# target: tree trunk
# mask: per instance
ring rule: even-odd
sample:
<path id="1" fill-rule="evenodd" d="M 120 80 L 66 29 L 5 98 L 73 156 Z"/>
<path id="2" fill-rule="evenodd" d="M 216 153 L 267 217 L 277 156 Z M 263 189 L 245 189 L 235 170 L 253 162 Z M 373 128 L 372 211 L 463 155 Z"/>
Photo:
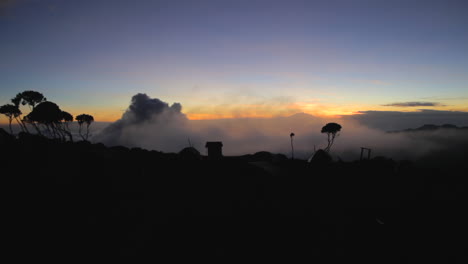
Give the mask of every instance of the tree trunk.
<path id="1" fill-rule="evenodd" d="M 82 124 L 79 124 L 79 134 L 84 141 L 85 139 L 82 133 Z"/>
<path id="2" fill-rule="evenodd" d="M 70 131 L 67 131 L 67 134 L 69 138 L 70 142 L 73 142 L 73 137 Z"/>
<path id="3" fill-rule="evenodd" d="M 12 121 L 12 119 L 10 116 L 9 121 L 9 127 L 11 135 L 13 135 L 12 124 L 11 125 Z"/>
<path id="4" fill-rule="evenodd" d="M 293 141 L 293 137 L 291 137 L 291 141 L 292 155 L 292 160 L 294 160 L 294 152 Z"/>
<path id="5" fill-rule="evenodd" d="M 73 142 L 73 137 L 71 131 L 69 127 L 68 122 L 65 123 L 65 124 L 68 136 L 69 136 L 71 142 Z"/>
<path id="6" fill-rule="evenodd" d="M 63 135 L 61 131 L 60 125 L 53 123 L 51 125 L 54 135 L 54 139 L 57 138 L 61 140 L 63 140 Z"/>
<path id="7" fill-rule="evenodd" d="M 42 137 L 42 134 L 38 126 L 38 125 L 33 122 L 30 124 L 32 124 L 36 131 L 37 131 L 38 135 L 41 135 Z"/>
<path id="8" fill-rule="evenodd" d="M 335 134 L 331 134 L 331 138 L 330 139 L 330 134 L 328 140 L 328 145 L 326 151 L 329 152 L 333 144 L 335 136 L 337 135 Z"/>
<path id="9" fill-rule="evenodd" d="M 46 126 L 46 131 L 47 131 L 49 138 L 52 134 L 52 132 L 49 125 L 48 124 L 44 124 L 45 128 Z"/>
<path id="10" fill-rule="evenodd" d="M 16 117 L 15 118 L 15 119 L 20 127 L 23 133 L 24 132 L 28 132 L 27 127 L 26 129 L 25 124 Z"/>
<path id="11" fill-rule="evenodd" d="M 21 129 L 22 132 L 25 132 L 23 127 L 21 123 L 16 116 L 15 119 L 19 125 Z"/>
<path id="12" fill-rule="evenodd" d="M 89 134 L 89 128 L 90 124 L 87 124 L 86 133 L 86 140 L 88 140 Z"/>
<path id="13" fill-rule="evenodd" d="M 25 124 L 22 120 L 21 123 L 22 124 L 24 128 L 26 133 L 30 133 L 27 127 L 26 122 Z"/>
<path id="14" fill-rule="evenodd" d="M 331 134 L 328 133 L 327 135 L 328 137 L 327 136 L 328 143 L 327 147 L 324 149 L 326 152 L 330 152 L 329 151 L 331 147 Z"/>

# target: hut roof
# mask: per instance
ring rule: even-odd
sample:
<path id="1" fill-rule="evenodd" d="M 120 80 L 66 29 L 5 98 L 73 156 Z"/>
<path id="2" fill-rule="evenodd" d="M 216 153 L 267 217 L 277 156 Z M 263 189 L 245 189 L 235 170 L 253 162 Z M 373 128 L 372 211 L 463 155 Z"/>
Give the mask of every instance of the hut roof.
<path id="1" fill-rule="evenodd" d="M 215 141 L 217 142 L 206 142 L 205 148 L 206 146 L 206 148 L 211 147 L 222 147 L 223 145 L 223 143 L 219 141 Z"/>

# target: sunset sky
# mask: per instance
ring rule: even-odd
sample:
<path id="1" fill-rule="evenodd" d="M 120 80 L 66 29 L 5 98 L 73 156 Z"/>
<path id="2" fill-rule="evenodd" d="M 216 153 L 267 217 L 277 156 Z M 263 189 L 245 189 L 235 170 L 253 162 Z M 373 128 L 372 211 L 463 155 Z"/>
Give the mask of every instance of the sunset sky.
<path id="1" fill-rule="evenodd" d="M 290 115 L 301 112 L 317 115 L 346 115 L 369 110 L 392 111 L 417 111 L 421 109 L 468 111 L 468 1 L 434 0 L 417 1 L 379 0 L 366 1 L 344 0 L 305 1 L 285 0 L 255 1 L 153 0 L 0 0 L 0 105 L 5 104 L 18 93 L 27 90 L 36 90 L 74 115 L 89 113 L 98 121 L 116 121 L 127 107 L 133 94 L 143 93 L 170 103 L 179 102 L 190 119 Z M 1 122 L 6 122 L 6 117 L 0 117 Z"/>

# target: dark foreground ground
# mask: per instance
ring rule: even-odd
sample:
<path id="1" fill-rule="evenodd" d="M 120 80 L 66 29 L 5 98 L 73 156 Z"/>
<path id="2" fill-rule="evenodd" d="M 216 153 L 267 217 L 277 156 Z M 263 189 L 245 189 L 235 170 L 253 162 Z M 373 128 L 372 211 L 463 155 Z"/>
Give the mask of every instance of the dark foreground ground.
<path id="1" fill-rule="evenodd" d="M 423 169 L 404 162 L 398 163 L 383 159 L 352 163 L 308 164 L 304 161 L 272 160 L 267 156 L 227 158 L 220 161 L 192 160 L 173 154 L 166 154 L 138 149 L 107 148 L 100 144 L 78 143 L 60 143 L 30 138 L 0 144 L 4 198 L 3 219 L 4 240 L 9 245 L 3 249 L 19 260 L 25 258 L 66 261 L 77 259 L 97 260 L 148 258 L 165 262 L 192 261 L 241 262 L 278 260 L 291 262 L 346 263 L 353 261 L 376 263 L 466 263 L 467 225 L 466 173 L 462 169 L 467 163 L 451 169 L 441 168 Z M 257 163 L 269 164 L 275 168 L 274 174 Z"/>

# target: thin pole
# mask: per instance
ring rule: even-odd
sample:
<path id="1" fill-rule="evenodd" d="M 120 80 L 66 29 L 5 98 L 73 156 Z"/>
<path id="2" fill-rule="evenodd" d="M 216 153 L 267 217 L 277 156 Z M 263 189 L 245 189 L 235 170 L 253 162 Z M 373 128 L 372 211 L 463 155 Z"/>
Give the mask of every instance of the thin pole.
<path id="1" fill-rule="evenodd" d="M 294 160 L 294 150 L 293 141 L 293 137 L 296 135 L 293 133 L 290 134 L 291 141 L 292 155 L 292 160 Z"/>

